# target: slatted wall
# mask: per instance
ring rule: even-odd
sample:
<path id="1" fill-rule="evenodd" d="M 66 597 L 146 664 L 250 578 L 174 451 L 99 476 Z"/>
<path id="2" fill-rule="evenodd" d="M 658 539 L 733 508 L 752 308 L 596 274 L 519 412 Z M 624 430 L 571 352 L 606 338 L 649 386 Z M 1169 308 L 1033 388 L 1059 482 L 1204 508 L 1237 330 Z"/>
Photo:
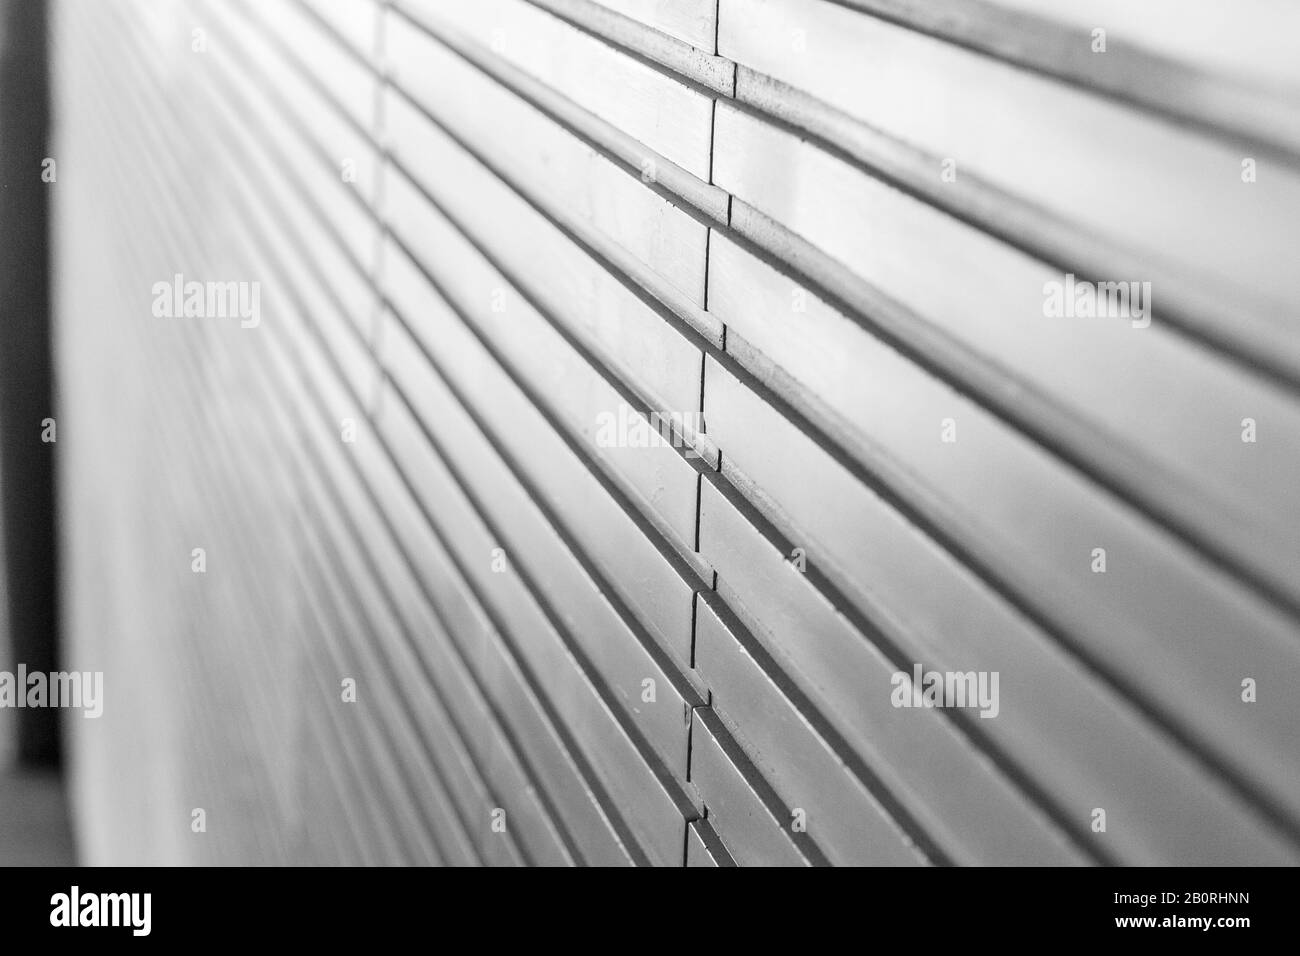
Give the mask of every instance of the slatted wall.
<path id="1" fill-rule="evenodd" d="M 92 861 L 516 864 L 1271 864 L 1300 862 L 1300 285 L 1300 61 L 1292 54 L 1300 10 L 1275 1 L 1036 4 L 1023 0 L 60 0 L 55 11 L 60 429 L 74 654 L 81 668 L 106 671 L 105 718 L 71 723 L 79 825 Z M 260 283 L 260 319 L 155 316 L 153 286 L 188 280 Z M 998 709 L 896 706 L 894 674 L 922 669 L 999 675 Z M 1063 282 L 1151 282 L 1149 321 L 1046 315 L 1047 289 Z"/>

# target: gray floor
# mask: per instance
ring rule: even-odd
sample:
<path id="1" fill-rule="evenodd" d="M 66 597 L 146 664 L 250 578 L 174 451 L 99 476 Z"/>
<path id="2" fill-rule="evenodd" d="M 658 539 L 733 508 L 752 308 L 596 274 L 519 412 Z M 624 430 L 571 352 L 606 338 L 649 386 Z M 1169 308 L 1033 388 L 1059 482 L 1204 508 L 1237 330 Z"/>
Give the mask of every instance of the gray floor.
<path id="1" fill-rule="evenodd" d="M 0 866 L 38 866 L 73 865 L 76 861 L 65 799 L 58 776 L 52 772 L 23 770 L 11 767 L 0 768 Z"/>

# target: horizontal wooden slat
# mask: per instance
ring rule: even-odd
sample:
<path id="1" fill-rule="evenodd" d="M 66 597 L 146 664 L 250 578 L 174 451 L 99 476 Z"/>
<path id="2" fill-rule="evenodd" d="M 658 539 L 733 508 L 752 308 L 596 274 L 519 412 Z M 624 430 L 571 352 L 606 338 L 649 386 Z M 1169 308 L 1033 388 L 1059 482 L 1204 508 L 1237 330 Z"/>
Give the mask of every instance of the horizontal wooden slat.
<path id="1" fill-rule="evenodd" d="M 802 712 L 722 622 L 708 601 L 701 600 L 697 614 L 696 663 L 717 701 L 713 709 L 791 811 L 802 811 L 801 825 L 830 861 L 847 865 L 915 865 L 925 862 L 908 837 L 814 727 Z"/>
<path id="2" fill-rule="evenodd" d="M 497 612 L 516 637 L 519 652 L 553 697 L 554 704 L 621 809 L 627 809 L 629 826 L 638 834 L 652 860 L 663 862 L 680 853 L 684 813 L 610 709 L 613 702 L 602 698 L 592 683 L 592 676 L 582 671 L 515 574 L 491 571 L 498 544 L 472 515 L 457 515 L 449 509 L 450 493 L 433 494 L 432 480 L 442 478 L 445 466 L 435 461 L 399 398 L 387 398 L 380 424 L 390 445 L 401 448 L 404 470 L 420 468 L 409 472 L 432 508 L 435 500 L 440 513 L 456 517 L 458 538 L 471 543 L 478 559 L 469 564 Z M 437 394 L 437 384 L 427 377 L 410 400 L 427 409 Z M 450 409 L 439 414 L 440 428 L 458 424 Z M 450 437 L 450 446 L 473 449 Z"/>
<path id="3" fill-rule="evenodd" d="M 486 0 L 470 5 L 432 7 L 402 0 L 393 4 L 436 34 L 451 30 L 493 51 L 495 55 L 519 67 L 593 113 L 620 127 L 644 144 L 699 177 L 708 178 L 712 104 L 709 97 L 620 52 L 523 0 Z"/>
<path id="4" fill-rule="evenodd" d="M 789 866 L 806 866 L 810 863 L 800 852 L 784 828 L 788 823 L 778 818 L 748 781 L 735 761 L 744 759 L 734 751 L 729 755 L 719 738 L 726 734 L 709 710 L 695 711 L 692 730 L 693 746 L 692 769 L 694 782 L 710 806 L 712 814 L 708 822 L 718 831 L 724 845 L 740 865 Z"/>
<path id="5" fill-rule="evenodd" d="M 1229 16 L 1219 5 L 1164 0 L 1136 5 L 1109 0 L 1043 6 L 1028 0 L 936 0 L 924 4 L 908 0 L 834 0 L 844 6 L 861 10 L 1010 62 L 1170 114 L 1213 131 L 1225 130 L 1294 152 L 1297 145 L 1295 116 L 1297 79 L 1294 58 L 1283 38 L 1295 30 L 1295 9 L 1283 0 L 1263 0 L 1234 5 Z M 1100 57 L 1093 48 L 1098 28 L 1107 31 L 1105 55 Z"/>
<path id="6" fill-rule="evenodd" d="M 304 8 L 330 27 L 340 37 L 345 40 L 355 54 L 364 59 L 373 57 L 377 49 L 378 32 L 381 15 L 382 0 L 299 0 Z"/>
<path id="7" fill-rule="evenodd" d="M 698 820 L 691 823 L 688 828 L 686 863 L 687 867 L 708 867 L 735 866 L 734 862 L 726 852 L 719 839 L 706 820 Z"/>
<path id="8" fill-rule="evenodd" d="M 696 408 L 698 404 L 699 368 L 692 358 L 699 351 L 649 306 L 612 275 L 600 268 L 511 190 L 488 173 L 400 97 L 390 96 L 387 101 L 392 151 L 399 168 L 387 169 L 388 194 L 397 196 L 408 170 L 418 178 L 417 184 L 438 200 L 442 208 L 462 222 L 475 223 L 470 236 L 481 247 L 491 248 L 495 262 L 509 275 L 514 285 L 604 359 L 655 408 L 672 410 Z M 389 208 L 394 220 L 400 224 L 403 207 L 394 205 Z M 472 203 L 465 184 L 475 184 Z"/>
<path id="9" fill-rule="evenodd" d="M 975 751 L 950 719 L 934 710 L 902 710 L 890 705 L 891 677 L 900 668 L 846 621 L 808 582 L 713 486 L 706 482 L 701 505 L 701 549 L 719 571 L 718 591 L 775 660 L 882 782 L 896 812 L 904 813 L 937 843 L 939 851 L 957 862 L 1080 862 L 1084 855 L 986 759 Z"/>
<path id="10" fill-rule="evenodd" d="M 417 340 L 428 344 L 436 339 L 445 348 L 459 346 L 455 386 L 482 404 L 483 420 L 491 425 L 497 448 L 508 447 L 529 461 L 527 479 L 531 487 L 530 497 L 548 507 L 547 520 L 561 523 L 569 538 L 601 562 L 615 582 L 614 589 L 664 647 L 676 653 L 680 660 L 689 660 L 691 582 L 645 535 L 637 523 L 601 495 L 597 483 L 540 418 L 484 355 L 465 339 L 458 341 L 455 321 L 420 285 L 419 275 L 408 271 L 404 277 L 394 269 L 395 283 L 394 298 L 403 320 L 421 330 L 418 339 L 408 337 L 402 324 L 390 322 L 383 333 L 383 363 L 392 371 L 399 367 L 417 372 L 419 353 L 408 355 Z M 599 525 L 586 518 L 592 508 L 598 508 Z M 637 581 L 636 589 L 618 582 Z"/>
<path id="11" fill-rule="evenodd" d="M 1220 579 L 1196 576 L 1197 568 L 1156 535 L 1116 516 L 1102 524 L 1107 510 L 1097 504 L 1098 520 L 1074 526 L 1063 517 L 1080 508 L 1074 501 L 1052 502 L 1020 491 L 1016 509 L 1023 540 L 1032 540 L 1031 529 L 1052 547 L 1027 560 L 1018 577 L 1031 567 L 1040 575 L 1037 593 L 1080 611 L 1069 616 L 1070 633 L 1090 660 L 1101 662 L 1111 674 L 1144 673 L 1144 691 L 1180 724 L 1194 726 L 1198 737 L 1213 742 L 1221 761 L 1249 761 L 1244 769 L 1286 802 L 1295 791 L 1284 755 L 1296 718 L 1291 700 L 1274 699 L 1266 711 L 1240 708 L 1240 675 L 1257 671 L 1290 674 L 1300 667 L 1300 656 L 1285 624 L 1233 594 Z M 710 430 L 728 466 L 756 484 L 756 492 L 779 505 L 795 543 L 805 549 L 810 563 L 852 584 L 860 604 L 887 613 L 904 632 L 978 635 L 982 631 L 1008 632 L 1010 608 L 1001 607 L 986 587 L 939 567 L 942 560 L 842 467 L 716 366 L 709 366 Z M 1106 548 L 1106 573 L 1092 571 L 1095 547 Z M 915 580 L 928 580 L 932 590 L 923 602 L 913 598 Z M 1005 487 L 1017 478 L 1003 461 L 997 475 Z M 981 622 L 974 609 L 977 604 L 1002 620 Z M 936 421 L 933 441 L 939 449 L 942 424 Z M 1219 640 L 1224 632 L 1235 634 L 1231 647 Z M 1172 654 L 1173 647 L 1194 648 L 1192 653 Z M 1059 571 L 1050 577 L 1049 560 Z"/>
<path id="12" fill-rule="evenodd" d="M 1027 257 L 816 150 L 722 106 L 718 123 L 722 142 L 735 130 L 732 147 L 719 146 L 718 175 L 740 176 L 729 181 L 739 195 L 767 205 L 766 211 L 817 242 L 927 324 L 905 332 L 912 347 L 946 359 L 955 374 L 973 376 L 1003 390 L 986 400 L 1008 407 L 1031 428 L 1056 431 L 1053 439 L 1156 508 L 1168 507 L 1206 538 L 1214 538 L 1291 601 L 1300 597 L 1289 569 L 1300 556 L 1300 526 L 1291 523 L 1296 511 L 1283 506 L 1287 486 L 1272 479 L 1273 470 L 1255 471 L 1248 456 L 1256 449 L 1243 443 L 1241 403 L 1274 409 L 1288 420 L 1296 415 L 1294 403 L 1266 384 L 1208 360 L 1203 351 L 1160 333 L 1158 311 L 1146 329 L 1119 320 L 1047 318 L 1043 313 L 1043 284 L 1065 279 Z M 1218 501 L 1207 501 L 1198 477 L 1207 459 L 1219 460 Z M 1277 440 L 1287 461 L 1298 452 L 1286 428 Z M 797 208 L 790 203 L 789 177 L 805 183 Z M 1127 446 L 1115 446 L 1112 436 L 1135 432 Z M 1246 495 L 1239 486 L 1251 474 L 1259 477 Z M 1271 512 L 1254 504 L 1267 495 L 1275 502 Z M 1187 390 L 1187 400 L 1168 401 L 1170 394 Z M 1152 465 L 1183 474 L 1150 474 Z M 997 285 L 987 286 L 981 276 L 1000 275 Z M 981 289 L 974 301 L 967 289 Z M 1134 415 L 1135 406 L 1153 411 Z"/>
<path id="13" fill-rule="evenodd" d="M 707 52 L 713 52 L 716 41 L 716 26 L 717 8 L 714 0 L 594 0 L 598 4 L 663 31 Z"/>
<path id="14" fill-rule="evenodd" d="M 1043 207 L 1072 216 L 1082 228 L 1118 237 L 1157 261 L 1163 256 L 1185 256 L 1200 272 L 1222 276 L 1242 298 L 1295 304 L 1281 266 L 1287 238 L 1296 228 L 1284 213 L 1300 186 L 1299 175 L 1283 167 L 1251 186 L 1241 181 L 1241 150 L 1214 143 L 1113 104 L 832 3 L 791 0 L 724 0 L 720 41 L 722 51 L 744 65 L 812 93 L 870 125 L 922 149 L 935 159 L 955 158 L 959 172 L 969 172 Z M 1189 199 L 1215 228 L 1188 233 L 1184 219 Z M 1125 142 L 1123 151 L 1098 149 L 1103 143 Z M 1261 250 L 1255 240 L 1262 231 L 1270 243 Z"/>
<path id="15" fill-rule="evenodd" d="M 446 300 L 495 359 L 569 437 L 575 450 L 592 464 L 609 470 L 625 491 L 682 551 L 690 551 L 694 533 L 696 477 L 687 457 L 657 430 L 655 443 L 642 433 L 650 428 L 653 411 L 637 410 L 606 369 L 592 367 L 573 343 L 543 317 L 442 218 L 411 201 L 417 196 L 409 187 L 394 180 L 393 199 L 410 202 L 403 228 L 385 254 L 388 272 L 399 275 L 410 286 L 428 285 Z M 689 422 L 701 418 L 690 409 L 677 413 Z M 419 262 L 414 262 L 408 249 L 420 249 Z"/>

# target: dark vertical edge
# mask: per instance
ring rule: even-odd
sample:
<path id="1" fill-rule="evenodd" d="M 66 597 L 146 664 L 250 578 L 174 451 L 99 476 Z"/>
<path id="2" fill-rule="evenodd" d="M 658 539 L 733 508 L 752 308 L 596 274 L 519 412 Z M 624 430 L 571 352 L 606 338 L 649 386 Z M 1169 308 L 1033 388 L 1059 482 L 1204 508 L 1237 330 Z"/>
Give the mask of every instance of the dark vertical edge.
<path id="1" fill-rule="evenodd" d="M 56 185 L 42 181 L 43 160 L 48 157 L 49 101 L 46 0 L 0 0 L 0 165 L 0 499 L 3 503 L 4 569 L 13 665 L 25 664 L 29 671 L 53 671 L 58 663 L 58 566 L 56 550 L 54 444 L 42 441 L 43 419 L 55 418 L 49 280 L 48 191 Z M 18 757 L 27 764 L 57 765 L 60 760 L 58 712 L 55 708 L 24 708 L 18 711 Z"/>

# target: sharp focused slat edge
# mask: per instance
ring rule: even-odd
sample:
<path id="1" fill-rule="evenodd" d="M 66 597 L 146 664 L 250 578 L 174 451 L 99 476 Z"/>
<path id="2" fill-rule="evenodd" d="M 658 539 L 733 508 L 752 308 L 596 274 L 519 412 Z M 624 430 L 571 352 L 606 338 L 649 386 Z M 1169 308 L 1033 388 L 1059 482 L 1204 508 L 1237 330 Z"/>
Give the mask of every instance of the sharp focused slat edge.
<path id="1" fill-rule="evenodd" d="M 1103 49 L 1079 18 L 1033 13 L 1015 0 L 672 0 L 491 0 L 454 6 L 415 0 L 55 0 L 56 290 L 73 655 L 108 678 L 106 718 L 72 728 L 80 827 L 92 862 L 773 865 L 1300 863 L 1300 511 L 1293 494 L 1300 463 L 1300 298 L 1281 263 L 1300 240 L 1292 200 L 1300 196 L 1300 82 L 1280 59 L 1241 64 L 1114 6 Z M 1049 316 L 1051 283 L 1149 281 L 1146 319 Z M 175 279 L 257 286 L 257 316 L 158 311 Z M 912 707 L 912 668 L 1001 677 L 985 707 Z M 1036 128 L 1068 135 L 1035 150 Z M 1199 200 L 1212 221 L 1181 223 Z"/>

